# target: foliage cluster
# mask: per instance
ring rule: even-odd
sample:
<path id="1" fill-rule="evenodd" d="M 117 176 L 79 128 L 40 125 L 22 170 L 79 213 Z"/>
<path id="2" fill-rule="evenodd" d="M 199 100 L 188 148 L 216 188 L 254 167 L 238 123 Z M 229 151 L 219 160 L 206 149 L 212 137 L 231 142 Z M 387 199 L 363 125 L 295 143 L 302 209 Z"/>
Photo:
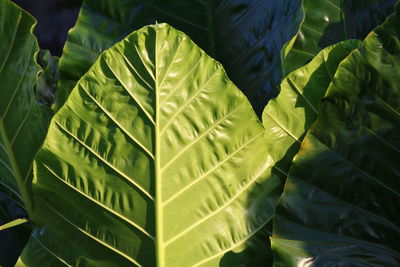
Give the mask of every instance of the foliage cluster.
<path id="1" fill-rule="evenodd" d="M 0 0 L 0 226 L 0 265 L 36 267 L 51 266 L 400 266 L 400 221 L 398 204 L 400 200 L 400 26 L 400 5 L 394 0 L 327 0 L 199 1 L 85 0 L 75 26 L 69 33 L 61 58 L 39 49 L 33 31 L 35 19 L 9 0 Z"/>

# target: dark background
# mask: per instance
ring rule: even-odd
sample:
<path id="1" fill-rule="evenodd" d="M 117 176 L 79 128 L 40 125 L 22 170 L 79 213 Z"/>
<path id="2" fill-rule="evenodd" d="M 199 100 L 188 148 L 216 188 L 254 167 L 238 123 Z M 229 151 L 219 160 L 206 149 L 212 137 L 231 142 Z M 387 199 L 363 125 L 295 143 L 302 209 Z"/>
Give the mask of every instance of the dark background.
<path id="1" fill-rule="evenodd" d="M 11 0 L 27 11 L 37 19 L 38 23 L 34 32 L 37 37 L 41 49 L 49 49 L 52 55 L 59 56 L 61 55 L 64 44 L 66 40 L 68 30 L 74 26 L 82 1 L 83 0 Z"/>

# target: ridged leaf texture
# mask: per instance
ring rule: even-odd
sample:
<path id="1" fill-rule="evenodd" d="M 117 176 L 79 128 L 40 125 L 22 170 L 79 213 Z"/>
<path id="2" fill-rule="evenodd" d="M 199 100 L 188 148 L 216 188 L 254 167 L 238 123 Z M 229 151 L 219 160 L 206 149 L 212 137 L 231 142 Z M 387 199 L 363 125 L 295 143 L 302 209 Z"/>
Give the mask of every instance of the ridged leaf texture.
<path id="1" fill-rule="evenodd" d="M 293 158 L 298 151 L 301 143 L 305 135 L 317 117 L 319 104 L 331 82 L 338 66 L 341 61 L 360 45 L 361 41 L 353 40 L 347 40 L 324 49 L 309 63 L 305 66 L 291 73 L 282 81 L 280 95 L 276 98 L 271 100 L 266 107 L 263 113 L 263 122 L 265 129 L 265 139 L 267 143 L 269 152 L 277 164 L 275 170 L 284 175 L 281 179 L 285 180 Z"/>
<path id="2" fill-rule="evenodd" d="M 285 189 L 276 211 L 272 244 L 275 253 L 274 266 L 297 266 L 305 263 L 317 266 L 329 266 L 334 264 L 344 266 L 398 266 L 400 262 L 399 239 L 399 213 L 400 189 L 398 181 L 400 170 L 398 162 L 400 155 L 399 123 L 400 83 L 400 32 L 398 26 L 400 22 L 400 5 L 397 5 L 395 14 L 388 19 L 384 24 L 369 34 L 361 48 L 355 51 L 341 63 L 320 107 L 320 115 L 304 140 L 300 151 L 295 158 Z"/>
<path id="3" fill-rule="evenodd" d="M 239 252 L 251 247 L 257 252 L 256 256 L 267 254 L 266 235 L 256 236 L 269 222 L 283 185 L 271 171 L 273 161 L 267 152 L 263 128 L 247 99 L 227 77 L 221 65 L 205 54 L 184 34 L 165 24 L 159 24 L 142 28 L 105 52 L 78 83 L 65 104 L 52 120 L 46 140 L 35 161 L 35 177 L 33 185 L 36 209 L 33 218 L 37 226 L 17 265 L 24 266 L 217 266 L 226 253 L 232 251 Z"/>
<path id="4" fill-rule="evenodd" d="M 302 17 L 301 0 L 288 0 L 274 1 L 270 0 L 256 1 L 237 0 L 233 1 L 189 1 L 185 0 L 163 1 L 153 1 L 133 0 L 129 1 L 115 0 L 85 0 L 80 13 L 75 27 L 70 31 L 60 64 L 60 81 L 57 93 L 56 109 L 61 106 L 80 77 L 90 68 L 101 52 L 107 49 L 133 31 L 143 26 L 157 22 L 166 22 L 178 29 L 183 31 L 203 49 L 222 63 L 232 81 L 246 94 L 256 111 L 260 116 L 268 100 L 276 95 L 278 86 L 281 80 L 281 61 L 279 53 L 283 45 L 296 34 Z"/>

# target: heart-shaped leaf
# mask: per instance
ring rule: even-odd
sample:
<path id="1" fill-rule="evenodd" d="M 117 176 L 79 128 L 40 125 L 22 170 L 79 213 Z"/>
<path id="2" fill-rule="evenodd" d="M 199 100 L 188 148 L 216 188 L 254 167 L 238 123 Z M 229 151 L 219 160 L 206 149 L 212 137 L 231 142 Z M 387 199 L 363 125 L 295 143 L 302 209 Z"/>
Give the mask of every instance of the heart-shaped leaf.
<path id="1" fill-rule="evenodd" d="M 248 247 L 256 247 L 259 255 L 266 254 L 265 235 L 255 236 L 271 219 L 275 205 L 283 186 L 281 182 L 271 171 L 274 162 L 268 154 L 262 126 L 246 98 L 227 77 L 221 65 L 213 60 L 202 51 L 184 34 L 164 24 L 142 28 L 104 53 L 75 87 L 66 103 L 53 118 L 46 140 L 36 159 L 34 184 L 35 212 L 33 217 L 36 227 L 19 261 L 20 266 L 66 265 L 117 266 L 192 266 L 217 265 L 222 257 L 231 250 L 238 252 Z"/>

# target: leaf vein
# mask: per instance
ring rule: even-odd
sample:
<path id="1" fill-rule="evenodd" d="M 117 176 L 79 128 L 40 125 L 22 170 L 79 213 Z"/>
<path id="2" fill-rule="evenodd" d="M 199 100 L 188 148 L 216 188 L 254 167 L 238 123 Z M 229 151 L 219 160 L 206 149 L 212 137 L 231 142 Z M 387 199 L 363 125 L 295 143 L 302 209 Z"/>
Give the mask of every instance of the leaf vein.
<path id="1" fill-rule="evenodd" d="M 134 137 L 123 127 L 117 121 L 103 106 L 101 106 L 99 102 L 87 91 L 82 87 L 81 87 L 84 92 L 89 96 L 98 107 L 102 109 L 105 114 L 124 132 L 132 141 L 136 144 L 153 159 L 154 159 L 154 155 L 147 149 L 147 147 L 142 144 Z"/>
<path id="2" fill-rule="evenodd" d="M 242 188 L 223 205 L 218 208 L 195 223 L 182 231 L 174 237 L 171 238 L 167 241 L 165 243 L 166 246 L 171 243 L 183 236 L 190 231 L 208 219 L 212 217 L 225 208 L 235 200 L 243 193 L 247 191 L 254 182 L 255 181 L 262 175 L 266 169 L 270 168 L 270 164 L 265 164 L 263 169 L 262 169 L 256 173 L 255 177 L 251 177 L 253 178 Z M 263 132 L 261 132 L 249 141 L 247 144 L 251 143 L 253 141 L 263 134 Z"/>
<path id="3" fill-rule="evenodd" d="M 161 130 L 160 133 L 161 136 L 164 132 L 173 121 L 184 109 L 187 106 L 201 93 L 206 86 L 213 78 L 218 72 L 216 70 L 203 84 L 200 88 L 198 88 L 196 92 L 190 97 L 188 101 L 186 101 L 184 105 L 181 106 L 169 120 Z"/>
<path id="4" fill-rule="evenodd" d="M 102 245 L 112 251 L 118 254 L 137 266 L 143 266 L 140 264 L 134 259 L 123 252 L 112 246 L 106 242 L 98 238 L 87 231 L 81 228 L 64 216 L 53 207 L 41 197 L 37 197 L 42 200 L 45 205 L 49 207 L 52 211 L 69 224 L 78 230 L 78 231 L 94 240 L 98 243 Z"/>
<path id="5" fill-rule="evenodd" d="M 68 135 L 74 139 L 95 156 L 103 162 L 128 182 L 138 189 L 140 191 L 150 199 L 154 201 L 154 197 L 132 179 L 124 173 L 116 168 L 116 167 L 102 157 L 91 148 L 85 143 L 70 132 L 56 120 L 53 121 Z"/>
<path id="6" fill-rule="evenodd" d="M 186 151 L 194 145 L 205 136 L 215 128 L 219 125 L 227 118 L 234 113 L 242 106 L 244 102 L 242 102 L 232 110 L 225 115 L 217 121 L 215 122 L 207 129 L 184 148 L 167 163 L 162 167 L 161 172 L 163 172 L 169 166 Z"/>
<path id="7" fill-rule="evenodd" d="M 122 87 L 130 96 L 137 104 L 144 113 L 151 123 L 154 125 L 155 123 L 152 117 L 148 112 L 142 105 L 138 100 L 132 93 L 128 88 L 116 74 L 112 69 L 110 65 L 109 65 L 107 61 L 105 61 L 108 67 L 113 74 L 114 76 L 122 86 Z M 90 95 L 89 96 L 94 100 L 92 101 L 97 101 Z M 98 104 L 104 111 L 105 109 L 103 108 Z M 89 93 L 85 90 L 88 95 Z"/>
<path id="8" fill-rule="evenodd" d="M 133 221 L 127 218 L 123 215 L 119 213 L 108 207 L 102 203 L 85 193 L 80 190 L 62 178 L 53 170 L 49 167 L 47 165 L 43 164 L 43 165 L 53 176 L 54 177 L 59 180 L 66 185 L 84 197 L 88 199 L 97 205 L 126 222 L 154 241 L 155 238 L 148 232 L 143 228 L 137 224 Z"/>

